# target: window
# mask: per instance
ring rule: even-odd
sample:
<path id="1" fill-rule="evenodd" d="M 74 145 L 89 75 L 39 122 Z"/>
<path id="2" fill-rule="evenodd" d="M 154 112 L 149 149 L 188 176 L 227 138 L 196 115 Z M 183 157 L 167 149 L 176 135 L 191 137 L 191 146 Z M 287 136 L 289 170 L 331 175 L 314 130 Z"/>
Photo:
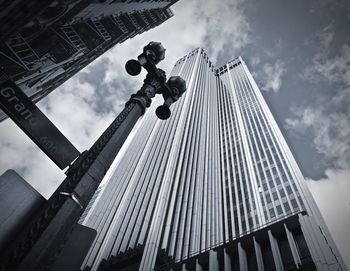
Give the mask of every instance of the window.
<path id="1" fill-rule="evenodd" d="M 287 201 L 286 203 L 285 201 L 284 206 L 284 207 L 287 213 L 290 213 L 291 211 L 290 207 Z"/>
<path id="2" fill-rule="evenodd" d="M 281 205 L 279 205 L 276 207 L 277 211 L 278 215 L 284 214 L 283 213 L 283 211 Z"/>
<path id="3" fill-rule="evenodd" d="M 285 193 L 283 189 L 281 189 L 280 191 L 279 189 L 280 195 L 281 197 L 285 197 Z"/>
<path id="4" fill-rule="evenodd" d="M 297 208 L 298 206 L 297 201 L 294 199 L 292 199 L 291 202 L 293 209 Z"/>
<path id="5" fill-rule="evenodd" d="M 278 200 L 278 197 L 277 192 L 274 192 L 272 193 L 273 197 L 274 200 Z"/>
<path id="6" fill-rule="evenodd" d="M 268 195 L 267 193 L 266 198 L 267 203 L 271 203 L 271 198 L 269 194 Z"/>

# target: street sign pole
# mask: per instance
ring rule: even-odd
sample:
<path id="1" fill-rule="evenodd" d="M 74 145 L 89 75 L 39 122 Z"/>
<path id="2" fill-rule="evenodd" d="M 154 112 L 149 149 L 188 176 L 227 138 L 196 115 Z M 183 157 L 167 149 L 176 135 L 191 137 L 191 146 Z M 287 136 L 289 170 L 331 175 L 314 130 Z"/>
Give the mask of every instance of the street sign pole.
<path id="1" fill-rule="evenodd" d="M 160 43 L 152 42 L 144 47 L 143 53 L 139 57 L 139 64 L 146 69 L 148 73 L 141 89 L 135 94 L 131 96 L 124 109 L 88 151 L 83 152 L 80 156 L 67 171 L 67 177 L 27 228 L 9 250 L 7 255 L 0 259 L 2 270 L 50 270 L 58 256 L 60 251 L 90 200 L 129 134 L 139 118 L 151 104 L 151 100 L 157 93 L 162 94 L 166 102 L 162 107 L 167 107 L 181 96 L 186 89 L 186 82 L 178 76 L 172 77 L 166 82 L 165 72 L 155 66 L 163 59 L 165 50 Z M 162 119 L 166 119 L 171 115 L 166 108 L 167 113 L 158 116 Z M 130 74 L 130 64 L 125 66 Z M 133 60 L 133 67 L 138 65 Z"/>

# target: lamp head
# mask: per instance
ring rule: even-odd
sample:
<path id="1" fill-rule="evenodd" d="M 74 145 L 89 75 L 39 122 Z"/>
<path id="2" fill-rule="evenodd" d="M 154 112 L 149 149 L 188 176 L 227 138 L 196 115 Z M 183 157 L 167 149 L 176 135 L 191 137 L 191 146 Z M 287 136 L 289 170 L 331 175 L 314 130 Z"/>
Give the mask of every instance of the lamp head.
<path id="1" fill-rule="evenodd" d="M 167 81 L 166 86 L 163 90 L 163 92 L 164 104 L 160 106 L 156 109 L 156 113 L 157 117 L 163 120 L 167 119 L 171 116 L 170 105 L 180 98 L 182 95 L 186 90 L 186 83 L 184 79 L 183 79 L 179 76 L 173 76 Z"/>
<path id="2" fill-rule="evenodd" d="M 170 93 L 167 94 L 175 100 L 179 99 L 186 90 L 186 81 L 182 78 L 179 76 L 173 76 L 171 77 L 170 77 L 167 83 L 168 87 L 169 87 Z"/>
<path id="3" fill-rule="evenodd" d="M 164 104 L 156 108 L 156 114 L 159 119 L 165 120 L 169 118 L 171 114 L 171 112 L 168 105 L 166 104 Z"/>
<path id="4" fill-rule="evenodd" d="M 166 49 L 164 48 L 160 42 L 157 42 L 153 41 L 151 42 L 143 48 L 143 53 L 147 59 L 147 60 L 151 62 L 155 65 L 157 64 L 165 58 L 165 53 Z"/>
<path id="5" fill-rule="evenodd" d="M 129 75 L 135 76 L 139 74 L 140 74 L 142 67 L 138 60 L 130 59 L 132 60 L 127 61 L 126 65 L 125 63 L 125 68 Z"/>

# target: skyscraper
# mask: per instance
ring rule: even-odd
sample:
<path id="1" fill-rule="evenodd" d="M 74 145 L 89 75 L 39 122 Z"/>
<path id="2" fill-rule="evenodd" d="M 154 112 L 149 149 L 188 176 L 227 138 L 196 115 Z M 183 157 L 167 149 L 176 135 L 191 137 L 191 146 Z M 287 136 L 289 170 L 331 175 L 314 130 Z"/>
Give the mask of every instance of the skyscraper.
<path id="1" fill-rule="evenodd" d="M 119 1 L 92 1 L 75 0 L 71 1 L 41 1 L 29 0 L 27 1 L 14 1 L 10 4 L 6 1 L 0 1 L 1 10 L 0 15 L 0 34 L 1 38 L 0 47 L 0 80 L 10 78 L 35 102 L 41 99 L 84 67 L 116 44 L 121 43 L 134 36 L 155 27 L 168 19 L 173 15 L 169 7 L 178 0 L 171 0 L 160 1 L 148 0 L 140 2 L 135 0 Z M 7 116 L 0 110 L 0 122 Z"/>
<path id="2" fill-rule="evenodd" d="M 153 270 L 346 270 L 341 258 L 316 206 L 297 164 L 260 91 L 242 58 L 239 57 L 216 69 L 203 49 L 197 49 L 177 61 L 170 75 L 179 75 L 187 81 L 187 90 L 183 97 L 173 106 L 171 118 L 166 121 L 158 120 L 153 112 L 161 100 L 156 100 L 135 129 L 123 151 L 119 156 L 110 178 L 97 202 L 84 219 L 84 224 L 97 230 L 97 237 L 84 262 L 83 268 L 96 270 L 98 266 L 103 270 Z"/>

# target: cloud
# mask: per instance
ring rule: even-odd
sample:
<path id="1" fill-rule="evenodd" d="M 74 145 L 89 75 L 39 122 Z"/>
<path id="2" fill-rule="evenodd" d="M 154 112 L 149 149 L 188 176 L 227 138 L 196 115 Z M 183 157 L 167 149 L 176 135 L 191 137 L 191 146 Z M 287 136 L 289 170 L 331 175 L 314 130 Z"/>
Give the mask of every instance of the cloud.
<path id="1" fill-rule="evenodd" d="M 325 61 L 325 56 L 328 56 L 331 48 L 331 44 L 333 43 L 335 34 L 334 24 L 331 23 L 326 26 L 318 33 L 314 34 L 311 38 L 305 40 L 304 44 L 310 47 L 316 48 L 317 52 L 311 59 L 311 65 L 306 65 L 303 70 L 304 71 L 300 74 L 300 78 L 307 82 L 314 83 L 319 83 L 322 78 L 322 68 L 319 63 Z"/>
<path id="2" fill-rule="evenodd" d="M 254 67 L 259 65 L 261 61 L 261 58 L 258 56 L 251 56 L 249 60 L 251 65 L 254 66 Z"/>
<path id="3" fill-rule="evenodd" d="M 344 44 L 340 50 L 340 54 L 334 57 L 330 57 L 325 53 L 316 55 L 313 60 L 313 64 L 314 72 L 318 73 L 327 79 L 332 82 L 337 83 L 345 84 L 346 86 L 350 86 L 350 69 L 349 71 L 350 63 L 350 45 Z"/>
<path id="4" fill-rule="evenodd" d="M 262 68 L 262 74 L 258 77 L 261 78 L 262 83 L 261 81 L 262 86 L 261 89 L 267 91 L 271 91 L 278 92 L 281 87 L 282 83 L 282 78 L 285 73 L 286 73 L 286 69 L 284 64 L 281 60 L 277 60 L 274 64 L 269 63 L 265 63 Z"/>
<path id="5" fill-rule="evenodd" d="M 327 178 L 318 181 L 308 180 L 307 181 L 308 186 L 322 214 L 334 240 L 347 266 L 350 267 L 350 237 L 348 227 L 350 224 L 350 197 L 348 192 L 350 191 L 350 169 L 344 170 L 327 170 L 326 173 Z"/>
<path id="6" fill-rule="evenodd" d="M 335 34 L 334 24 L 330 23 L 325 27 L 318 33 L 310 39 L 308 39 L 304 42 L 308 45 L 317 48 L 317 53 L 313 56 L 311 61 L 311 65 L 307 65 L 304 69 L 303 73 L 300 76 L 302 79 L 311 83 L 319 83 L 322 78 L 322 75 L 329 79 L 324 73 L 328 68 L 324 69 L 323 65 L 329 56 L 331 48 L 331 44 L 333 43 Z"/>
<path id="7" fill-rule="evenodd" d="M 350 161 L 350 128 L 349 123 L 350 113 L 348 109 L 343 112 L 335 111 L 340 109 L 341 105 L 334 101 L 339 97 L 335 97 L 335 99 L 328 101 L 329 105 L 325 100 L 324 104 L 309 106 L 298 111 L 296 111 L 296 117 L 292 118 L 286 119 L 286 127 L 293 130 L 297 133 L 306 133 L 306 130 L 312 133 L 314 146 L 318 152 L 323 155 L 328 162 L 339 168 L 348 168 Z"/>
<path id="8" fill-rule="evenodd" d="M 322 29 L 322 31 L 318 34 L 318 38 L 321 45 L 323 49 L 324 50 L 329 48 L 334 39 L 334 25 L 332 22 Z"/>
<path id="9" fill-rule="evenodd" d="M 248 44 L 251 40 L 251 30 L 248 18 L 244 15 L 244 11 L 241 5 L 243 1 L 232 1 L 228 0 L 220 1 L 220 5 L 216 0 L 210 0 L 206 2 L 204 6 L 202 2 L 197 2 L 197 16 L 196 21 L 201 20 L 206 29 L 204 40 L 210 57 L 216 62 L 218 57 L 224 48 L 230 48 L 231 57 L 237 56 L 240 49 Z"/>
<path id="10" fill-rule="evenodd" d="M 316 54 L 313 59 L 313 65 L 308 68 L 308 71 L 315 76 L 321 77 L 332 84 L 332 88 L 329 88 L 329 93 L 323 96 L 319 95 L 314 101 L 305 108 L 295 108 L 295 117 L 286 120 L 287 127 L 299 133 L 308 129 L 313 134 L 315 147 L 319 153 L 323 154 L 326 159 L 334 164 L 338 168 L 348 168 L 350 164 L 350 127 L 349 123 L 350 115 L 350 47 L 347 45 L 343 45 L 339 54 L 333 57 L 328 56 L 320 53 Z"/>
<path id="11" fill-rule="evenodd" d="M 44 100 L 39 103 L 39 107 L 48 115 L 53 122 L 72 142 L 76 147 L 82 151 L 90 147 L 92 143 L 96 140 L 101 133 L 113 119 L 113 112 L 109 112 L 108 114 L 100 113 L 96 110 L 97 104 L 95 97 L 98 90 L 92 85 L 86 82 L 80 81 L 79 77 L 74 77 L 61 86 L 53 93 Z"/>

